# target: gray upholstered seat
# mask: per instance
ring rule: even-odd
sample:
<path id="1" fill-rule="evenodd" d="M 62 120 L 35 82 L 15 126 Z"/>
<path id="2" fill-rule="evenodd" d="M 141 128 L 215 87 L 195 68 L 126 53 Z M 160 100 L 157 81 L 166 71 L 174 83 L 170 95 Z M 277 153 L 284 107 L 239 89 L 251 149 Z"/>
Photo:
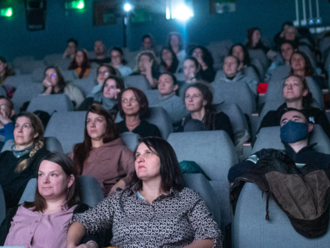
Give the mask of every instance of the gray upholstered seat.
<path id="1" fill-rule="evenodd" d="M 98 182 L 94 177 L 88 176 L 80 176 L 79 178 L 81 197 L 81 201 L 91 207 L 93 207 L 98 203 L 104 199 L 103 193 L 101 188 Z M 21 204 L 25 202 L 25 201 L 30 202 L 34 201 L 34 198 L 37 185 L 37 178 L 33 178 L 29 180 L 29 181 L 20 199 L 19 204 Z"/>
<path id="2" fill-rule="evenodd" d="M 248 50 L 249 54 L 249 55 L 252 60 L 254 59 L 258 59 L 263 67 L 263 70 L 266 70 L 269 66 L 269 61 L 265 53 L 262 49 L 250 49 Z"/>
<path id="3" fill-rule="evenodd" d="M 252 65 L 257 69 L 258 75 L 259 76 L 258 79 L 259 79 L 258 82 L 263 82 L 264 80 L 265 70 L 268 70 L 266 69 L 265 69 L 263 65 L 260 61 L 260 60 L 256 58 L 252 58 L 254 59 L 251 59 L 251 65 Z"/>
<path id="4" fill-rule="evenodd" d="M 268 127 L 262 128 L 258 134 L 257 133 L 257 138 L 251 153 L 254 153 L 264 148 L 283 149 L 284 149 L 284 146 L 280 138 L 280 127 L 278 126 L 276 127 Z M 321 126 L 317 124 L 314 124 L 313 130 L 310 135 L 309 140 L 309 144 L 317 143 L 317 144 L 314 148 L 316 151 L 324 153 L 330 154 L 330 143 L 329 139 L 325 133 L 324 132 Z"/>
<path id="5" fill-rule="evenodd" d="M 159 105 L 160 101 L 160 98 L 161 96 L 158 90 L 145 90 L 144 92 L 148 100 L 149 106 L 152 106 Z"/>
<path id="6" fill-rule="evenodd" d="M 34 68 L 31 74 L 31 77 L 33 82 L 39 82 L 39 83 L 43 82 L 44 78 L 45 78 L 45 74 L 44 73 L 46 68 L 45 64 L 44 66 L 39 66 L 41 67 Z"/>
<path id="7" fill-rule="evenodd" d="M 217 113 L 222 112 L 224 112 L 229 118 L 232 126 L 234 137 L 235 145 L 244 143 L 244 142 L 248 141 L 249 137 L 250 137 L 249 132 L 249 128 L 247 120 L 241 110 L 236 104 L 230 103 L 224 103 L 216 105 L 216 109 Z M 244 140 L 240 139 L 244 136 Z"/>
<path id="8" fill-rule="evenodd" d="M 44 136 L 47 137 L 52 136 L 57 138 L 61 144 L 63 148 L 64 154 L 72 151 L 74 145 L 83 141 L 84 139 L 84 133 L 85 123 L 86 111 L 79 111 L 77 112 L 60 112 L 54 113 L 48 123 Z"/>
<path id="9" fill-rule="evenodd" d="M 134 87 L 139 89 L 143 91 L 150 90 L 151 88 L 150 84 L 144 75 L 137 75 L 133 76 L 128 76 L 124 78 L 124 82 L 126 87 Z"/>
<path id="10" fill-rule="evenodd" d="M 173 127 L 167 112 L 161 107 L 150 107 L 150 116 L 144 119 L 146 121 L 157 126 L 160 132 L 163 139 L 167 139 L 168 135 L 173 132 Z M 118 113 L 115 120 L 115 124 L 123 120 L 122 119 Z"/>
<path id="11" fill-rule="evenodd" d="M 57 139 L 58 138 L 52 137 L 45 137 L 44 140 L 45 147 L 48 151 L 53 152 L 59 152 L 63 153 L 63 149 L 61 144 L 60 143 Z M 11 149 L 14 144 L 14 140 L 8 140 L 4 145 L 1 151 L 2 152 L 9 150 L 11 150 Z"/>
<path id="12" fill-rule="evenodd" d="M 184 160 L 195 161 L 202 169 L 211 180 L 210 183 L 215 193 L 215 195 L 220 205 L 221 211 L 221 228 L 223 232 L 226 226 L 231 222 L 231 211 L 229 201 L 229 183 L 226 177 L 231 166 L 235 165 L 238 161 L 236 152 L 232 142 L 228 135 L 225 131 L 203 131 L 201 132 L 192 132 L 174 133 L 170 134 L 168 141 L 172 146 L 180 162 Z"/>
<path id="13" fill-rule="evenodd" d="M 6 85 L 10 85 L 16 88 L 18 88 L 21 84 L 32 83 L 33 81 L 31 75 L 13 75 L 15 76 L 11 76 L 7 77 L 4 83 Z"/>
<path id="14" fill-rule="evenodd" d="M 41 83 L 23 83 L 25 84 L 20 84 L 18 88 L 16 90 L 12 99 L 12 100 L 14 104 L 14 108 L 16 113 L 19 113 L 19 109 L 25 102 L 30 101 L 31 101 L 32 98 L 37 96 L 41 94 L 43 90 L 43 84 Z"/>
<path id="15" fill-rule="evenodd" d="M 272 248 L 322 248 L 329 247 L 330 239 L 330 230 L 328 227 L 328 232 L 322 237 L 313 239 L 309 239 L 297 233 L 292 226 L 289 219 L 271 198 L 269 201 L 269 213 L 270 221 L 265 220 L 266 212 L 266 195 L 262 196 L 262 193 L 256 185 L 252 183 L 246 183 L 241 192 L 238 200 L 234 217 L 234 222 L 232 234 L 232 248 L 239 248 L 263 247 Z"/>
<path id="16" fill-rule="evenodd" d="M 36 68 L 45 67 L 45 65 L 43 61 L 44 60 L 30 60 L 28 61 L 27 61 L 21 64 L 20 69 L 23 74 L 31 74 Z"/>
<path id="17" fill-rule="evenodd" d="M 59 112 L 64 112 L 73 111 L 73 104 L 66 94 L 55 94 L 53 95 L 42 95 L 35 97 L 31 100 L 29 105 L 27 109 L 27 111 L 32 112 L 37 110 L 41 110 L 46 112 L 50 114 L 51 115 L 54 111 Z"/>
<path id="18" fill-rule="evenodd" d="M 218 201 L 218 199 L 214 198 L 215 193 L 210 183 L 205 177 L 205 176 L 199 173 L 197 174 L 183 174 L 184 178 L 185 186 L 188 188 L 192 189 L 200 194 L 200 195 L 206 203 L 210 211 L 212 212 L 214 219 L 217 223 L 220 229 L 221 227 L 221 210 L 220 205 Z"/>
<path id="19" fill-rule="evenodd" d="M 76 87 L 82 92 L 85 97 L 90 94 L 96 84 L 95 79 L 96 78 L 86 78 L 82 79 L 77 79 L 69 83 L 72 85 Z"/>
<path id="20" fill-rule="evenodd" d="M 6 207 L 4 195 L 1 185 L 0 186 L 0 222 L 1 224 L 6 215 Z"/>
<path id="21" fill-rule="evenodd" d="M 127 147 L 131 150 L 134 151 L 138 144 L 138 139 L 139 141 L 140 137 L 139 135 L 132 132 L 125 132 L 120 135 L 126 147 Z"/>
<path id="22" fill-rule="evenodd" d="M 290 74 L 291 69 L 290 65 L 283 65 L 275 68 L 269 81 L 270 83 L 273 82 L 277 83 L 277 81 L 281 81 L 288 77 Z"/>
<path id="23" fill-rule="evenodd" d="M 76 75 L 73 70 L 66 70 L 60 69 L 62 76 L 63 74 L 64 79 L 67 83 L 67 81 L 72 81 L 76 79 L 77 79 Z"/>
<path id="24" fill-rule="evenodd" d="M 241 82 L 227 83 L 223 82 L 221 83 L 211 83 L 211 87 L 213 88 L 213 103 L 216 104 L 224 102 L 227 103 L 235 103 L 239 106 L 243 113 L 249 116 L 256 111 L 256 102 L 253 94 L 248 86 L 245 82 Z"/>

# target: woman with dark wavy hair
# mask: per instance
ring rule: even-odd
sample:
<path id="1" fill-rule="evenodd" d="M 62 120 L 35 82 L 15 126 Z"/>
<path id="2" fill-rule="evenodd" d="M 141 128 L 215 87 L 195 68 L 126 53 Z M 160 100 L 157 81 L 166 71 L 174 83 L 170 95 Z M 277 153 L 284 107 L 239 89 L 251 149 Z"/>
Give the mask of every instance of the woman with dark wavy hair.
<path id="1" fill-rule="evenodd" d="M 81 50 L 77 50 L 75 54 L 75 56 L 70 65 L 68 69 L 70 70 L 74 70 L 77 72 L 78 76 L 79 79 L 83 78 L 87 78 L 90 72 L 90 64 L 89 60 L 85 51 Z"/>
<path id="2" fill-rule="evenodd" d="M 67 230 L 67 226 L 74 213 L 81 213 L 87 210 L 88 206 L 80 202 L 78 176 L 71 160 L 65 154 L 59 153 L 48 153 L 42 160 L 38 169 L 37 185 L 33 202 L 25 202 L 21 205 L 12 208 L 8 213 L 0 228 L 0 245 L 10 246 L 39 247 L 46 247 L 51 248 L 66 247 Z M 87 242 L 86 247 L 91 248 L 97 247 L 97 243 L 91 241 L 97 237 L 88 236 L 81 240 L 81 244 Z"/>
<path id="3" fill-rule="evenodd" d="M 123 188 L 130 183 L 134 171 L 132 151 L 127 148 L 124 144 L 118 133 L 112 117 L 108 111 L 98 104 L 93 104 L 91 108 L 87 112 L 85 122 L 84 141 L 75 145 L 72 152 L 68 155 L 73 159 L 75 167 L 80 175 L 87 175 L 95 177 L 98 181 L 102 189 L 105 196 L 115 191 L 117 187 Z"/>
<path id="4" fill-rule="evenodd" d="M 213 59 L 211 54 L 204 46 L 200 46 L 200 45 L 192 48 L 190 52 L 190 56 L 193 56 L 198 62 L 200 66 L 200 75 L 202 79 L 208 82 L 213 82 L 215 77 L 215 72 L 213 68 Z"/>

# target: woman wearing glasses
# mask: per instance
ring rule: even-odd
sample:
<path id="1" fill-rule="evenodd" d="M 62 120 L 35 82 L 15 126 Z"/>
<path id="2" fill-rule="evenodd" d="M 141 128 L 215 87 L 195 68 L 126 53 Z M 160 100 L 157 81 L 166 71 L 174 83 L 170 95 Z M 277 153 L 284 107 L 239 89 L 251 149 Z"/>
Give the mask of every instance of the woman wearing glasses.
<path id="1" fill-rule="evenodd" d="M 73 103 L 75 107 L 80 105 L 83 101 L 84 97 L 81 91 L 77 88 L 71 85 L 66 83 L 63 76 L 60 71 L 57 67 L 48 67 L 45 71 L 45 77 L 43 81 L 44 89 L 42 95 L 58 94 L 62 94 L 63 93 L 67 95 Z"/>
<path id="2" fill-rule="evenodd" d="M 115 68 L 107 64 L 102 64 L 98 67 L 97 72 L 97 77 L 95 81 L 95 85 L 91 92 L 87 97 L 94 97 L 94 95 L 102 90 L 105 79 L 109 77 L 111 75 L 117 75 L 116 70 Z"/>

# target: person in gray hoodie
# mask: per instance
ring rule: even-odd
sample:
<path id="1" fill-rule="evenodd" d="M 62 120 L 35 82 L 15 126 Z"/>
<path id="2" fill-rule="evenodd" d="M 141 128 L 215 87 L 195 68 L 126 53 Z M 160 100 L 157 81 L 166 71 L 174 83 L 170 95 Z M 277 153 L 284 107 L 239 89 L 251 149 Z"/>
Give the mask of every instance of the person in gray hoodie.
<path id="1" fill-rule="evenodd" d="M 233 82 L 233 83 L 238 82 L 246 82 L 250 89 L 256 97 L 257 95 L 257 88 L 258 82 L 243 75 L 243 74 L 239 69 L 239 60 L 237 57 L 233 56 L 227 56 L 224 61 L 223 69 L 222 71 L 218 71 L 215 79 L 214 83 Z"/>

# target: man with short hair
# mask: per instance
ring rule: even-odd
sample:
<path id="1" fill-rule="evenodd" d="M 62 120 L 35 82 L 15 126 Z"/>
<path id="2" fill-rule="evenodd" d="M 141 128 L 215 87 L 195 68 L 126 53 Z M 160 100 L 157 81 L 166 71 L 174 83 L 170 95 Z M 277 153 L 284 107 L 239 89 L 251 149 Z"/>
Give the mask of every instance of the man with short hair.
<path id="1" fill-rule="evenodd" d="M 257 94 L 257 87 L 258 83 L 256 80 L 250 79 L 243 75 L 243 74 L 239 69 L 239 65 L 240 63 L 238 58 L 230 55 L 225 58 L 222 73 L 217 76 L 216 77 L 216 81 L 213 82 L 215 83 L 230 82 L 246 82 L 252 92 L 256 97 Z"/>
<path id="2" fill-rule="evenodd" d="M 5 142 L 9 140 L 14 139 L 13 130 L 14 132 L 14 125 L 12 120 L 11 119 L 15 113 L 14 108 L 13 102 L 9 99 L 8 99 L 4 96 L 0 96 L 0 136 L 3 136 L 4 138 L 2 142 L 3 142 L 0 146 L 2 147 Z"/>
<path id="3" fill-rule="evenodd" d="M 63 55 L 63 59 L 68 58 L 72 60 L 74 59 L 76 51 L 77 51 L 78 43 L 78 41 L 72 38 L 71 38 L 67 40 L 67 47 Z"/>
<path id="4" fill-rule="evenodd" d="M 289 156 L 295 163 L 297 168 L 307 171 L 310 169 L 318 169 L 326 171 L 330 169 L 330 155 L 318 152 L 313 149 L 315 144 L 308 145 L 308 137 L 313 129 L 313 124 L 309 123 L 306 116 L 301 111 L 294 109 L 287 109 L 282 115 L 280 121 L 280 134 L 281 140 L 285 147 L 285 154 Z M 263 149 L 250 156 L 247 160 L 235 165 L 229 170 L 228 179 L 230 183 L 234 183 L 235 179 L 242 176 L 253 172 L 257 168 L 260 157 L 264 154 L 266 150 L 273 150 L 271 149 Z M 304 168 L 306 164 L 307 168 Z"/>
<path id="5" fill-rule="evenodd" d="M 100 40 L 96 40 L 94 44 L 94 50 L 95 58 L 90 60 L 90 62 L 94 62 L 98 64 L 108 63 L 112 62 L 111 61 L 110 57 L 106 57 L 105 52 L 105 47 L 102 41 Z"/>

